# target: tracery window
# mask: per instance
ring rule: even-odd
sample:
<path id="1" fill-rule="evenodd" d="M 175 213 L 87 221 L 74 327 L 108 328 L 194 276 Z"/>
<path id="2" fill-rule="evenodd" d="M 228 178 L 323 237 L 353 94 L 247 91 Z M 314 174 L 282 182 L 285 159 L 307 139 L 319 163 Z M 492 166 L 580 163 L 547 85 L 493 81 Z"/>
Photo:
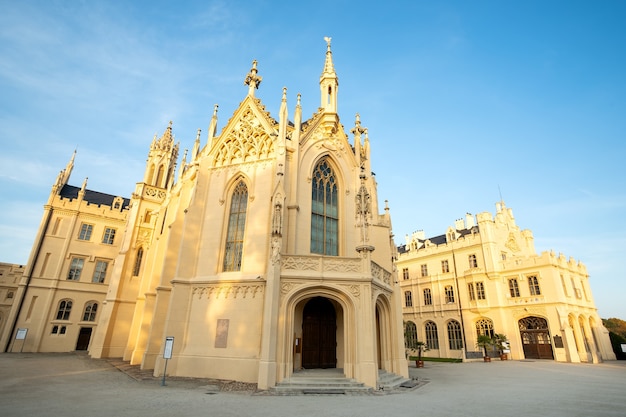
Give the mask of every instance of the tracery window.
<path id="1" fill-rule="evenodd" d="M 72 301 L 70 300 L 61 300 L 57 311 L 56 320 L 69 320 L 70 312 L 71 314 L 72 305 Z"/>
<path id="2" fill-rule="evenodd" d="M 314 168 L 312 178 L 312 203 L 311 226 L 311 252 L 318 254 L 336 256 L 338 255 L 338 189 L 337 180 L 329 161 L 325 156 Z"/>
<path id="3" fill-rule="evenodd" d="M 451 320 L 447 325 L 449 348 L 452 350 L 459 350 L 463 348 L 463 344 L 462 337 L 461 327 L 459 322 L 455 320 Z"/>
<path id="4" fill-rule="evenodd" d="M 470 268 L 476 268 L 478 267 L 476 255 L 475 254 L 471 254 L 468 258 Z"/>
<path id="5" fill-rule="evenodd" d="M 234 190 L 232 195 L 230 209 L 228 226 L 226 239 L 223 269 L 225 271 L 240 271 L 242 262 L 242 254 L 248 198 L 248 192 L 247 187 L 244 181 L 239 181 Z"/>
<path id="6" fill-rule="evenodd" d="M 417 332 L 417 327 L 415 323 L 411 321 L 409 321 L 405 323 L 405 347 L 408 348 L 414 346 L 415 346 L 418 339 Z"/>
<path id="7" fill-rule="evenodd" d="M 442 260 L 441 263 L 442 269 L 442 273 L 448 273 L 449 271 L 449 265 L 448 260 Z"/>
<path id="8" fill-rule="evenodd" d="M 541 295 L 540 287 L 536 276 L 529 276 L 528 279 L 529 289 L 530 295 Z"/>
<path id="9" fill-rule="evenodd" d="M 476 323 L 476 328 L 477 336 L 484 335 L 486 335 L 492 338 L 493 338 L 494 334 L 494 329 L 492 320 L 491 320 L 487 318 L 481 318 L 483 319 L 479 319 Z"/>
<path id="10" fill-rule="evenodd" d="M 436 323 L 430 321 L 426 321 L 425 326 L 426 344 L 429 349 L 439 349 L 438 336 L 437 327 Z"/>
<path id="11" fill-rule="evenodd" d="M 420 266 L 421 270 L 421 276 L 423 277 L 427 277 L 428 275 L 428 271 L 427 264 L 423 264 Z"/>
<path id="12" fill-rule="evenodd" d="M 404 280 L 408 280 L 409 278 L 409 269 L 407 268 L 403 268 L 403 278 Z"/>

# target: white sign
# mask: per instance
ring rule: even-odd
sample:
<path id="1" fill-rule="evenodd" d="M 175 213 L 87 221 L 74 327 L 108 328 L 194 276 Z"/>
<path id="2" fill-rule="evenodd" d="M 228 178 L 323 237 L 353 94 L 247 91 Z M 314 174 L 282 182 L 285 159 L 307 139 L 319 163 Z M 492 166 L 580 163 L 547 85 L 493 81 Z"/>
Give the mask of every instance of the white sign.
<path id="1" fill-rule="evenodd" d="M 24 340 L 26 337 L 28 329 L 26 328 L 18 328 L 16 335 L 16 340 Z"/>
<path id="2" fill-rule="evenodd" d="M 626 344 L 621 344 L 621 348 L 623 353 L 626 353 Z"/>
<path id="3" fill-rule="evenodd" d="M 166 337 L 163 358 L 166 359 L 170 359 L 172 358 L 172 354 L 174 339 L 174 337 Z"/>

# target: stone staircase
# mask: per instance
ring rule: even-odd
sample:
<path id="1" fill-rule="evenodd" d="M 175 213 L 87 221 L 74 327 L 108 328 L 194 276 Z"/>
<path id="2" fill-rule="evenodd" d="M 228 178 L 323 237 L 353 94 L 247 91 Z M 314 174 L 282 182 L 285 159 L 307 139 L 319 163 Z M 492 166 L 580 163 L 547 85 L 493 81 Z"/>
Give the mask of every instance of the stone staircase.
<path id="1" fill-rule="evenodd" d="M 342 369 L 335 368 L 333 369 L 314 369 L 297 371 L 293 373 L 291 377 L 282 381 L 270 389 L 271 393 L 283 395 L 320 394 L 366 394 L 372 392 L 372 388 L 366 386 L 350 378 L 346 378 Z"/>
<path id="2" fill-rule="evenodd" d="M 383 370 L 379 370 L 377 387 L 373 388 L 365 385 L 350 378 L 346 378 L 342 369 L 313 369 L 309 370 L 303 370 L 294 372 L 291 377 L 282 381 L 270 389 L 271 394 L 283 395 L 322 394 L 328 395 L 331 394 L 341 395 L 370 394 L 374 393 L 376 389 L 383 392 L 389 392 L 401 389 L 414 387 L 417 384 L 410 380 L 389 372 Z"/>

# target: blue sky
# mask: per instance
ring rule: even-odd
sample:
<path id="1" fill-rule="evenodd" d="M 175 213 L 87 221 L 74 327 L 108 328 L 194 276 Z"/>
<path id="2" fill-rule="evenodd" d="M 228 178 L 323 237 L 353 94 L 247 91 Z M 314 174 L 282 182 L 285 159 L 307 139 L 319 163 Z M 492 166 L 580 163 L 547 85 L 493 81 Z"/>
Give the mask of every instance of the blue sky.
<path id="1" fill-rule="evenodd" d="M 621 1 L 417 1 L 357 2 L 339 1 L 202 1 L 180 2 L 4 1 L 0 41 L 0 262 L 26 263 L 53 182 L 76 148 L 78 153 L 70 184 L 79 186 L 87 176 L 89 189 L 128 197 L 142 177 L 148 148 L 154 134 L 161 134 L 170 120 L 182 149 L 191 148 L 200 127 L 204 146 L 214 104 L 219 104 L 219 132 L 248 91 L 243 81 L 255 58 L 263 80 L 257 95 L 276 119 L 283 86 L 287 87 L 290 119 L 293 115 L 297 94 L 301 92 L 304 118 L 310 117 L 319 105 L 319 81 L 325 54 L 324 36 L 331 36 L 334 64 L 339 77 L 339 112 L 343 124 L 350 130 L 357 112 L 370 135 L 373 170 L 377 175 L 380 202 L 389 201 L 397 244 L 404 243 L 404 235 L 423 228 L 428 236 L 438 235 L 466 213 L 493 212 L 501 194 L 521 228 L 533 230 L 537 252 L 553 249 L 587 264 L 593 295 L 601 316 L 626 318 L 624 303 L 626 244 L 626 25 L 626 3 Z"/>

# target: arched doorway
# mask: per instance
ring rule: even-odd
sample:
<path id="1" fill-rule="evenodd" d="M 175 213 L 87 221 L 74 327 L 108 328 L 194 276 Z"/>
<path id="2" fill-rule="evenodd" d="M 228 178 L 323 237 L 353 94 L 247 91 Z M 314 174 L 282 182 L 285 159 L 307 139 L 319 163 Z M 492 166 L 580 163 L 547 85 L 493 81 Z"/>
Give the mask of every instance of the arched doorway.
<path id="1" fill-rule="evenodd" d="M 336 354 L 336 326 L 336 313 L 333 305 L 328 299 L 321 297 L 316 297 L 309 300 L 304 307 L 302 327 L 302 367 L 306 369 L 325 368 L 335 368 L 337 363 Z"/>
<path id="2" fill-rule="evenodd" d="M 543 319 L 543 318 L 531 316 L 518 320 L 519 327 L 524 353 L 526 359 L 554 359 L 551 343 L 547 320 Z"/>

